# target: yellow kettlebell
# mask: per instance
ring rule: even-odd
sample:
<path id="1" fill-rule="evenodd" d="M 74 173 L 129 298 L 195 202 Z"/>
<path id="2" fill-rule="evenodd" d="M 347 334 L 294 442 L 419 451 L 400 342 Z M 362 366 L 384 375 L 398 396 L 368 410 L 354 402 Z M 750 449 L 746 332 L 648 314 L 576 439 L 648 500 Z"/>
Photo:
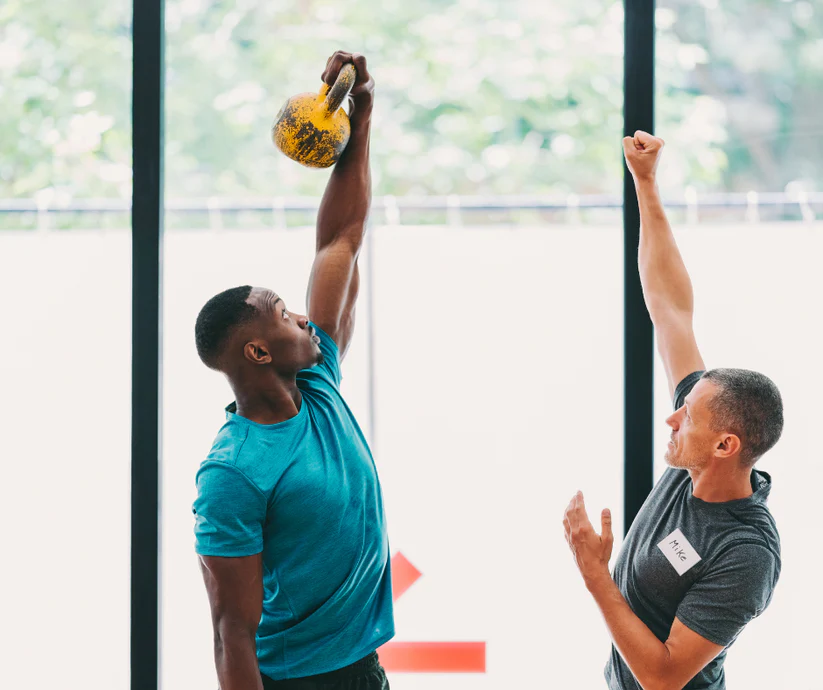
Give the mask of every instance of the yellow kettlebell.
<path id="1" fill-rule="evenodd" d="M 349 117 L 341 107 L 356 81 L 356 69 L 351 63 L 341 69 L 332 87 L 324 83 L 318 94 L 308 93 L 296 95 L 287 101 L 278 114 L 272 128 L 272 138 L 275 145 L 288 157 L 308 167 L 317 168 L 327 168 L 336 163 L 348 143 L 351 131 Z"/>

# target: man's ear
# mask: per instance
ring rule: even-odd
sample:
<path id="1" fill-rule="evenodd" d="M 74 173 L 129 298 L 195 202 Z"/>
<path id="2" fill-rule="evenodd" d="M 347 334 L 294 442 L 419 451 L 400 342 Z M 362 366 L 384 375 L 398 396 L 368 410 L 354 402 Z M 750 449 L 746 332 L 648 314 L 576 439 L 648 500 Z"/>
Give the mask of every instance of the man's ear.
<path id="1" fill-rule="evenodd" d="M 742 446 L 740 439 L 737 435 L 727 433 L 722 436 L 715 449 L 715 456 L 721 459 L 728 458 L 739 454 L 741 450 Z"/>
<path id="2" fill-rule="evenodd" d="M 244 356 L 246 359 L 254 364 L 266 364 L 271 362 L 272 358 L 267 345 L 263 340 L 256 339 L 246 343 L 244 347 Z"/>

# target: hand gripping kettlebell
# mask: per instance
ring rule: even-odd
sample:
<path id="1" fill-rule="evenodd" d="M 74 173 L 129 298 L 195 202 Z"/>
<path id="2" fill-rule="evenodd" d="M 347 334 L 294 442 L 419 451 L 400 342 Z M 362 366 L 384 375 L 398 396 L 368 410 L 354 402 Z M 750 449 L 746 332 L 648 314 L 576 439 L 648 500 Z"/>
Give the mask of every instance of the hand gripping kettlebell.
<path id="1" fill-rule="evenodd" d="M 332 87 L 324 83 L 318 94 L 308 93 L 300 94 L 290 98 L 280 110 L 272 127 L 272 138 L 275 145 L 288 157 L 306 166 L 314 168 L 327 168 L 336 163 L 348 143 L 351 131 L 349 117 L 341 107 L 356 81 L 356 68 L 351 64 L 345 64 Z"/>

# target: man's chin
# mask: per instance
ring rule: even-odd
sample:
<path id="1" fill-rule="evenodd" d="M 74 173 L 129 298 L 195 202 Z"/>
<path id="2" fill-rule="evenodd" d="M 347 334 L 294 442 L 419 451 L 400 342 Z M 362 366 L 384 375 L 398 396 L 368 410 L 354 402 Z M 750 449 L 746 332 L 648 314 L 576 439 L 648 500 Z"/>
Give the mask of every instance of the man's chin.
<path id="1" fill-rule="evenodd" d="M 668 466 L 676 469 L 695 470 L 697 466 L 684 457 L 676 455 L 672 456 L 667 452 L 664 458 Z"/>
<path id="2" fill-rule="evenodd" d="M 322 352 L 319 351 L 313 354 L 313 359 L 309 360 L 301 369 L 311 369 L 324 363 L 325 358 Z"/>
<path id="3" fill-rule="evenodd" d="M 673 468 L 681 468 L 682 464 L 678 462 L 678 458 L 676 456 L 672 456 L 668 450 L 664 455 L 664 459 L 667 465 Z"/>

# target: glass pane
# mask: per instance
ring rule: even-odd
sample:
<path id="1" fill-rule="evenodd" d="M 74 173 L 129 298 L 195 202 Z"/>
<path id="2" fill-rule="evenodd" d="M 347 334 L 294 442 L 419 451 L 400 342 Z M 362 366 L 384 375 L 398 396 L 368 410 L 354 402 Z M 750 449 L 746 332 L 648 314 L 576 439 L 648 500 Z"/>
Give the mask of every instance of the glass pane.
<path id="1" fill-rule="evenodd" d="M 88 690 L 127 690 L 129 681 L 130 385 L 130 238 L 129 225 L 130 169 L 131 6 L 129 2 L 31 3 L 12 0 L 0 6 L 0 126 L 5 135 L 0 140 L 0 288 L 4 296 L 0 316 L 5 327 L 0 344 L 4 478 L 0 485 L 0 520 L 6 525 L 3 616 L 11 633 L 3 636 L 3 686 L 44 690 L 79 679 Z M 123 209 L 115 213 L 78 213 L 71 208 L 106 206 Z"/>
<path id="2" fill-rule="evenodd" d="M 804 199 L 821 211 L 821 200 L 813 196 L 823 188 L 823 137 L 818 124 L 823 98 L 823 13 L 812 3 L 802 0 L 774 2 L 660 0 L 657 11 L 658 43 L 656 48 L 658 96 L 656 100 L 658 131 L 668 143 L 660 180 L 662 190 L 671 200 L 696 205 L 702 220 L 720 217 L 775 219 L 800 219 L 808 216 Z"/>
<path id="3" fill-rule="evenodd" d="M 345 364 L 343 390 L 373 446 L 385 495 L 393 557 L 407 560 L 423 574 L 395 603 L 396 642 L 423 643 L 423 658 L 409 674 L 388 665 L 392 687 L 431 690 L 525 685 L 545 669 L 546 649 L 558 649 L 559 685 L 600 684 L 609 649 L 608 636 L 576 571 L 561 531 L 562 511 L 577 488 L 585 491 L 593 511 L 608 505 L 622 534 L 622 241 L 621 237 L 622 13 L 621 3 L 444 2 L 401 3 L 261 2 L 167 2 L 168 53 L 167 192 L 163 518 L 163 681 L 166 686 L 215 684 L 208 604 L 193 549 L 191 506 L 195 473 L 219 427 L 232 393 L 221 378 L 202 367 L 194 349 L 193 324 L 206 299 L 232 285 L 259 284 L 275 289 L 300 310 L 314 250 L 314 214 L 328 175 L 299 167 L 278 153 L 268 140 L 271 121 L 289 95 L 316 89 L 327 57 L 339 47 L 365 53 L 378 86 L 372 141 L 374 204 L 370 244 L 361 258 L 363 279 L 354 344 Z M 486 672 L 431 673 L 429 646 L 469 641 L 484 656 Z M 599 643 L 571 650 L 565 641 L 575 634 Z M 591 438 L 608 439 L 602 449 Z"/>
<path id="4" fill-rule="evenodd" d="M 381 228 L 375 237 L 375 316 L 377 376 L 377 446 L 390 520 L 392 545 L 424 575 L 397 603 L 398 640 L 432 642 L 480 641 L 487 646 L 486 675 L 393 675 L 392 689 L 528 687 L 551 660 L 553 681 L 559 687 L 596 687 L 601 681 L 609 646 L 608 634 L 578 575 L 562 533 L 562 513 L 575 491 L 583 489 L 591 515 L 608 506 L 613 510 L 615 535 L 622 535 L 622 236 L 610 226 L 522 227 Z M 426 670 L 426 655 L 421 652 L 419 667 Z M 588 645 L 570 645 L 578 635 Z"/>
<path id="5" fill-rule="evenodd" d="M 659 133 L 668 143 L 661 167 L 661 183 L 670 202 L 690 200 L 689 209 L 670 208 L 678 241 L 694 283 L 696 301 L 695 330 L 706 365 L 748 368 L 763 372 L 775 381 L 783 394 L 786 422 L 782 439 L 757 465 L 772 475 L 774 484 L 769 504 L 780 531 L 783 570 L 771 606 L 743 632 L 731 651 L 726 664 L 729 687 L 766 688 L 807 686 L 816 673 L 814 644 L 808 636 L 788 634 L 823 614 L 821 603 L 808 595 L 817 585 L 818 555 L 807 546 L 815 531 L 816 488 L 823 479 L 813 430 L 821 378 L 814 365 L 822 345 L 817 296 L 823 287 L 816 261 L 823 247 L 823 224 L 815 221 L 823 209 L 816 194 L 823 183 L 823 133 L 818 126 L 823 97 L 823 71 L 819 68 L 823 33 L 823 14 L 811 3 L 800 1 L 764 3 L 659 2 L 658 85 Z M 664 421 L 672 409 L 659 361 L 656 372 L 657 472 L 661 473 L 668 431 Z M 763 663 L 765 651 L 776 663 Z"/>
<path id="6" fill-rule="evenodd" d="M 804 624 L 808 617 L 823 613 L 823 605 L 807 596 L 815 587 L 819 556 L 807 547 L 815 528 L 816 490 L 823 478 L 814 435 L 818 394 L 823 378 L 813 365 L 823 344 L 816 306 L 823 282 L 815 262 L 823 246 L 823 224 L 762 224 L 755 225 L 709 224 L 679 228 L 675 233 L 694 282 L 696 303 L 695 328 L 701 351 L 708 367 L 726 366 L 753 369 L 768 375 L 780 388 L 784 401 L 785 427 L 782 439 L 756 466 L 773 475 L 773 489 L 768 503 L 780 531 L 783 569 L 772 603 L 763 615 L 748 626 L 730 651 L 726 664 L 728 683 L 750 688 L 803 687 L 813 670 L 813 640 L 786 634 Z M 670 431 L 664 420 L 672 411 L 660 362 L 656 368 L 656 440 L 657 475 L 664 470 L 663 458 Z M 781 659 L 780 663 L 761 663 L 766 651 L 771 659 Z M 732 262 L 719 261 L 718 257 L 733 257 Z"/>
<path id="7" fill-rule="evenodd" d="M 298 170 L 269 144 L 269 127 L 288 96 L 317 89 L 326 58 L 343 45 L 367 55 L 380 89 L 373 136 L 372 156 L 377 194 L 621 194 L 622 163 L 614 139 L 622 130 L 622 3 L 605 0 L 543 4 L 529 1 L 438 0 L 337 3 L 329 0 L 230 1 L 169 0 L 166 4 L 168 78 L 167 191 L 170 201 L 179 197 L 321 195 L 326 176 Z"/>

